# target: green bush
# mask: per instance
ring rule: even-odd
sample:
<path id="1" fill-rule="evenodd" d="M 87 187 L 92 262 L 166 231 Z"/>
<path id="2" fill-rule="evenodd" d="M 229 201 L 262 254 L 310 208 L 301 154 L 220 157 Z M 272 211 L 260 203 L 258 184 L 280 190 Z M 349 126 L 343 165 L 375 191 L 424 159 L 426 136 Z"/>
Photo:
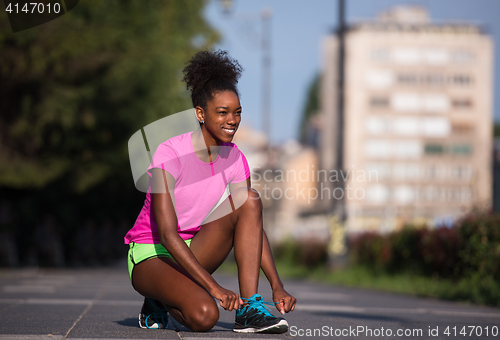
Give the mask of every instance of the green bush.
<path id="1" fill-rule="evenodd" d="M 391 272 L 405 272 L 417 274 L 455 278 L 471 275 L 478 272 L 481 276 L 491 276 L 497 280 L 500 280 L 500 216 L 486 213 L 474 213 L 458 221 L 450 228 L 444 227 L 433 229 L 406 226 L 401 230 L 385 235 L 376 234 L 371 232 L 352 237 L 349 242 L 352 263 L 369 266 L 375 269 Z"/>
<path id="2" fill-rule="evenodd" d="M 479 303 L 500 305 L 500 215 L 481 212 L 474 212 L 459 220 L 450 228 L 443 227 L 434 229 L 406 226 L 401 230 L 385 235 L 376 234 L 371 232 L 349 238 L 350 257 L 352 265 L 368 267 L 377 272 L 382 272 L 390 274 L 402 274 L 421 275 L 435 279 L 440 278 L 448 279 L 456 284 L 452 288 L 438 293 L 440 297 L 454 299 L 464 299 Z"/>
<path id="3" fill-rule="evenodd" d="M 297 241 L 289 239 L 273 247 L 273 254 L 277 262 L 305 266 L 310 268 L 326 264 L 328 257 L 327 249 L 328 243 L 324 241 L 309 239 L 311 240 Z"/>
<path id="4" fill-rule="evenodd" d="M 459 257 L 461 262 L 462 270 L 466 275 L 472 275 L 477 274 L 481 277 L 490 276 L 500 282 L 500 215 L 496 214 L 484 214 L 470 215 L 461 220 L 457 227 L 460 239 L 459 252 Z"/>

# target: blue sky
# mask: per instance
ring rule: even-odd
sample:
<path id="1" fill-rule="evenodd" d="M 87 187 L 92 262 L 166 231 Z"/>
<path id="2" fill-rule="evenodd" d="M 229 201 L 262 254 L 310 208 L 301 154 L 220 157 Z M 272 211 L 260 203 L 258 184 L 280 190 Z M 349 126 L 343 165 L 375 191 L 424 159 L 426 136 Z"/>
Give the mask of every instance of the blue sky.
<path id="1" fill-rule="evenodd" d="M 216 47 L 228 50 L 231 56 L 239 61 L 245 70 L 239 84 L 243 109 L 243 122 L 257 129 L 261 129 L 261 73 L 260 24 L 259 14 L 265 7 L 273 10 L 271 38 L 272 42 L 272 99 L 271 122 L 271 142 L 278 143 L 297 137 L 302 110 L 305 101 L 307 88 L 313 78 L 321 69 L 321 41 L 337 25 L 337 0 L 233 0 L 233 13 L 227 16 L 222 12 L 219 0 L 211 0 L 206 8 L 205 15 L 207 19 L 222 35 L 222 42 Z M 428 10 L 432 20 L 464 20 L 485 25 L 488 34 L 493 37 L 495 48 L 495 84 L 500 84 L 499 50 L 500 40 L 500 0 L 415 0 L 411 1 L 383 0 L 346 0 L 346 17 L 348 23 L 361 18 L 372 18 L 382 11 L 395 5 L 406 4 L 424 5 Z M 494 119 L 500 122 L 500 104 L 494 101 Z M 493 97 L 499 92 L 495 87 Z"/>

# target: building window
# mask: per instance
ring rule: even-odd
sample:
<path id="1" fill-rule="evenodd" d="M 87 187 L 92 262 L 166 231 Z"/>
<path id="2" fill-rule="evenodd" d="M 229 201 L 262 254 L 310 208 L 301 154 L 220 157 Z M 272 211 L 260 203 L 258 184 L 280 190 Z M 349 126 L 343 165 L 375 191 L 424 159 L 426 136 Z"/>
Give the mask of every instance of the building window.
<path id="1" fill-rule="evenodd" d="M 395 143 L 394 141 L 386 140 L 367 140 L 365 147 L 365 153 L 368 157 L 373 158 L 387 159 L 388 158 L 407 159 L 420 157 L 422 151 L 422 147 L 419 141 L 411 140 L 402 140 Z"/>
<path id="2" fill-rule="evenodd" d="M 471 84 L 472 83 L 472 79 L 470 76 L 466 75 L 455 75 L 451 77 L 453 84 L 461 86 L 467 86 Z"/>
<path id="3" fill-rule="evenodd" d="M 398 83 L 405 84 L 410 84 L 408 85 L 416 84 L 418 80 L 415 74 L 399 74 L 397 78 L 398 79 Z"/>
<path id="4" fill-rule="evenodd" d="M 403 117 L 399 118 L 395 118 L 393 121 L 393 133 L 397 135 L 408 136 L 414 136 L 420 134 L 420 120 L 415 117 Z"/>
<path id="5" fill-rule="evenodd" d="M 453 122 L 452 125 L 452 133 L 457 134 L 469 134 L 473 132 L 474 131 L 474 127 L 472 123 L 470 122 Z"/>
<path id="6" fill-rule="evenodd" d="M 452 200 L 456 202 L 459 202 L 460 200 L 461 193 L 459 188 L 452 188 L 450 191 L 451 196 L 450 194 Z"/>
<path id="7" fill-rule="evenodd" d="M 436 166 L 430 166 L 425 168 L 424 178 L 426 179 L 430 179 L 432 180 L 437 178 L 437 175 L 438 171 Z"/>
<path id="8" fill-rule="evenodd" d="M 393 175 L 395 179 L 400 180 L 414 180 L 418 179 L 420 170 L 418 166 L 418 165 L 410 163 L 402 163 L 398 164 L 393 165 Z"/>
<path id="9" fill-rule="evenodd" d="M 428 94 L 423 97 L 425 111 L 432 112 L 445 112 L 449 110 L 449 99 L 446 95 L 436 94 Z"/>
<path id="10" fill-rule="evenodd" d="M 474 55 L 472 52 L 466 51 L 457 51 L 453 53 L 453 60 L 458 63 L 468 63 L 473 61 L 474 59 Z"/>
<path id="11" fill-rule="evenodd" d="M 440 137 L 445 137 L 450 134 L 451 128 L 450 123 L 448 119 L 444 117 L 429 117 L 422 120 L 422 133 L 424 136 L 437 138 Z"/>
<path id="12" fill-rule="evenodd" d="M 368 157 L 373 158 L 389 158 L 391 157 L 392 149 L 392 143 L 388 141 L 374 140 L 369 140 L 365 145 L 365 152 Z"/>
<path id="13" fill-rule="evenodd" d="M 389 105 L 389 99 L 386 97 L 372 97 L 370 100 L 370 106 L 374 108 L 387 108 Z"/>
<path id="14" fill-rule="evenodd" d="M 468 155 L 472 153 L 472 149 L 470 145 L 466 144 L 456 144 L 451 147 L 452 154 L 459 155 Z"/>
<path id="15" fill-rule="evenodd" d="M 472 108 L 472 100 L 471 100 L 467 98 L 454 98 L 456 99 L 452 99 L 452 104 L 453 108 L 458 109 L 468 109 Z"/>
<path id="16" fill-rule="evenodd" d="M 372 177 L 374 181 L 383 180 L 389 179 L 391 176 L 391 166 L 387 163 L 369 163 L 367 167 L 369 176 L 373 176 Z"/>
<path id="17" fill-rule="evenodd" d="M 415 190 L 412 188 L 408 186 L 402 185 L 395 187 L 393 194 L 393 198 L 395 202 L 395 203 L 404 205 L 412 203 L 415 199 Z"/>
<path id="18" fill-rule="evenodd" d="M 416 93 L 396 93 L 392 96 L 391 101 L 392 106 L 396 111 L 409 112 L 415 112 L 420 110 L 421 106 L 421 101 L 419 95 Z"/>
<path id="19" fill-rule="evenodd" d="M 455 166 L 451 168 L 451 178 L 457 180 L 463 180 L 467 181 L 471 180 L 472 176 L 472 170 L 470 166 L 466 166 L 464 165 L 462 166 L 458 165 L 460 166 Z"/>
<path id="20" fill-rule="evenodd" d="M 396 143 L 393 150 L 395 158 L 400 159 L 404 159 L 417 158 L 421 156 L 422 150 L 421 145 L 419 141 L 409 140 L 401 140 Z"/>
<path id="21" fill-rule="evenodd" d="M 426 144 L 424 148 L 424 150 L 425 154 L 438 155 L 443 154 L 445 149 L 444 150 L 444 146 L 441 144 Z"/>
<path id="22" fill-rule="evenodd" d="M 378 184 L 380 185 L 373 185 L 368 187 L 367 192 L 367 196 L 368 200 L 374 203 L 383 203 L 387 201 L 389 197 L 389 189 L 384 185 Z"/>
<path id="23" fill-rule="evenodd" d="M 432 65 L 434 65 L 445 64 L 449 62 L 449 55 L 447 51 L 442 49 L 427 49 L 424 54 L 426 62 Z"/>
<path id="24" fill-rule="evenodd" d="M 444 79 L 443 75 L 435 74 L 430 74 L 426 76 L 425 79 L 426 84 L 431 85 L 441 85 L 444 83 Z"/>
<path id="25" fill-rule="evenodd" d="M 385 62 L 390 60 L 390 54 L 389 50 L 385 49 L 373 49 L 371 52 L 371 60 L 375 62 Z"/>
<path id="26" fill-rule="evenodd" d="M 422 95 L 418 93 L 408 92 L 400 92 L 398 93 L 394 93 L 391 98 L 391 104 L 395 111 L 406 112 L 417 112 L 421 111 L 432 112 L 445 112 L 449 110 L 450 105 L 449 98 L 445 95 L 441 94 L 433 93 Z"/>
<path id="27" fill-rule="evenodd" d="M 379 89 L 388 87 L 392 85 L 393 84 L 394 76 L 392 72 L 387 70 L 372 70 L 366 74 L 366 82 L 369 87 Z"/>
<path id="28" fill-rule="evenodd" d="M 370 117 L 366 122 L 366 129 L 369 134 L 374 135 L 378 135 L 385 134 L 389 132 L 389 125 L 387 120 L 385 119 L 380 118 L 376 117 Z"/>
<path id="29" fill-rule="evenodd" d="M 426 201 L 433 202 L 438 201 L 440 196 L 439 190 L 435 187 L 431 186 L 425 187 L 424 196 L 426 200 Z"/>
<path id="30" fill-rule="evenodd" d="M 392 60 L 399 64 L 416 64 L 420 62 L 422 58 L 421 52 L 417 49 L 413 48 L 398 48 L 393 51 L 392 56 Z"/>
<path id="31" fill-rule="evenodd" d="M 468 188 L 462 188 L 460 192 L 460 200 L 463 202 L 470 202 L 472 199 L 472 193 L 470 189 Z"/>

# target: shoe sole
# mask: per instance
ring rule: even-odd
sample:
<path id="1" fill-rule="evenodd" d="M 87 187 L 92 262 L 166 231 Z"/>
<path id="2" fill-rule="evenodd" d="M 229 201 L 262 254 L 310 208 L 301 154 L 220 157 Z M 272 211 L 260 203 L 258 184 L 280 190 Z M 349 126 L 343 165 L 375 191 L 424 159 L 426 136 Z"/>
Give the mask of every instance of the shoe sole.
<path id="1" fill-rule="evenodd" d="M 251 327 L 239 329 L 233 329 L 234 332 L 247 333 L 258 333 L 275 334 L 279 334 L 284 333 L 288 331 L 288 324 L 286 320 L 281 320 L 278 324 L 272 325 L 265 328 L 255 328 Z"/>
<path id="2" fill-rule="evenodd" d="M 139 315 L 139 324 L 140 328 L 145 329 L 160 329 L 159 324 L 155 322 L 151 327 L 147 327 L 147 326 L 142 324 L 141 321 L 141 312 Z"/>

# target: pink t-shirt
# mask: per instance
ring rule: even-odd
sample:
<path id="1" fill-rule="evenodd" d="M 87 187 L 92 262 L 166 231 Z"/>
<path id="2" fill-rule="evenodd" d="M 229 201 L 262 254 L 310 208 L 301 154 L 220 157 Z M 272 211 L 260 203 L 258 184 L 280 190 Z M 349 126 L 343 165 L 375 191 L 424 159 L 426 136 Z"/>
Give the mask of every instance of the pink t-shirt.
<path id="1" fill-rule="evenodd" d="M 200 230 L 202 223 L 224 194 L 227 184 L 245 181 L 250 175 L 248 164 L 242 152 L 232 143 L 223 143 L 219 150 L 219 154 L 213 162 L 207 163 L 199 159 L 194 150 L 191 138 L 192 131 L 185 134 L 171 138 L 159 145 L 155 152 L 147 172 L 149 176 L 149 185 L 144 205 L 133 227 L 125 236 L 125 245 L 131 242 L 149 244 L 160 244 L 157 225 L 153 208 L 151 204 L 151 168 L 161 168 L 171 174 L 175 180 L 174 196 L 178 223 L 177 231 L 183 240 L 190 239 Z"/>

